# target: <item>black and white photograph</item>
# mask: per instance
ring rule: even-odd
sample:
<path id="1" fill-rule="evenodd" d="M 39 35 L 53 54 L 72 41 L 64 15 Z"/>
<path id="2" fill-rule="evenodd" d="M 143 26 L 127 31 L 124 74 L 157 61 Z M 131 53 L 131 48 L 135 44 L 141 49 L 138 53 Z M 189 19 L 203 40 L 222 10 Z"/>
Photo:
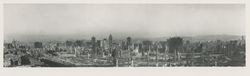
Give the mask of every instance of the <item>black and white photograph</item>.
<path id="1" fill-rule="evenodd" d="M 168 67 L 166 68 L 175 67 L 246 67 L 246 32 L 245 4 L 166 4 L 162 3 L 156 4 L 121 4 L 117 3 L 111 4 L 101 4 L 81 3 L 77 4 L 63 3 L 52 3 L 48 4 L 44 3 L 4 3 L 3 6 L 3 58 L 3 68 L 32 67 L 105 67 L 103 68 L 112 67 Z"/>

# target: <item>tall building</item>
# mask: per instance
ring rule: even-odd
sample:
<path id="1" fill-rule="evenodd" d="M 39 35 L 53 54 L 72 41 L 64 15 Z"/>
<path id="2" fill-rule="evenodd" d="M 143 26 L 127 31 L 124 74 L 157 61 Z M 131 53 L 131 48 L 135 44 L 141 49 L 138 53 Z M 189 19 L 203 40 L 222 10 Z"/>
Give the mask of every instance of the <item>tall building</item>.
<path id="1" fill-rule="evenodd" d="M 131 37 L 127 37 L 127 46 L 131 46 L 132 45 L 132 41 Z"/>
<path id="2" fill-rule="evenodd" d="M 92 46 L 94 46 L 96 42 L 96 38 L 94 37 L 92 37 L 91 40 Z"/>
<path id="3" fill-rule="evenodd" d="M 138 44 L 138 49 L 141 54 L 142 52 L 142 56 L 144 56 L 144 53 L 142 44 L 140 44 L 142 43 Z"/>
<path id="4" fill-rule="evenodd" d="M 111 33 L 109 36 L 109 52 L 112 53 L 112 49 L 113 39 Z"/>
<path id="5" fill-rule="evenodd" d="M 109 36 L 109 44 L 111 47 L 113 39 L 111 33 Z"/>
<path id="6" fill-rule="evenodd" d="M 43 42 L 34 42 L 34 47 L 37 48 L 43 48 L 42 43 Z"/>
<path id="7" fill-rule="evenodd" d="M 67 47 L 68 47 L 73 45 L 73 42 L 72 41 L 68 41 L 68 39 L 65 43 Z"/>
<path id="8" fill-rule="evenodd" d="M 102 45 L 101 40 L 97 40 L 96 45 L 97 43 L 97 47 L 101 47 Z"/>
<path id="9" fill-rule="evenodd" d="M 124 42 L 123 40 L 121 44 L 123 50 L 126 50 L 127 49 L 126 44 L 125 40 Z"/>
<path id="10" fill-rule="evenodd" d="M 96 45 L 96 38 L 93 36 L 91 39 L 91 44 L 92 46 L 91 47 L 94 54 L 97 54 Z"/>
<path id="11" fill-rule="evenodd" d="M 13 47 L 16 48 L 18 47 L 17 42 L 18 41 L 14 40 L 12 42 Z"/>
<path id="12" fill-rule="evenodd" d="M 106 38 L 104 38 L 102 44 L 102 48 L 107 49 L 108 49 L 108 43 Z"/>
<path id="13" fill-rule="evenodd" d="M 101 55 L 101 53 L 103 49 L 101 48 L 102 44 L 101 40 L 97 40 L 96 43 L 96 51 L 98 55 Z"/>
<path id="14" fill-rule="evenodd" d="M 152 44 L 152 42 L 150 41 L 143 41 L 142 44 L 145 51 L 148 51 L 150 47 Z"/>
<path id="15" fill-rule="evenodd" d="M 131 37 L 127 37 L 126 46 L 127 51 L 129 48 L 131 48 L 132 44 L 132 41 Z"/>
<path id="16" fill-rule="evenodd" d="M 243 36 L 241 36 L 241 40 L 245 40 L 245 37 Z"/>
<path id="17" fill-rule="evenodd" d="M 15 47 L 10 43 L 4 43 L 4 48 L 11 49 Z"/>

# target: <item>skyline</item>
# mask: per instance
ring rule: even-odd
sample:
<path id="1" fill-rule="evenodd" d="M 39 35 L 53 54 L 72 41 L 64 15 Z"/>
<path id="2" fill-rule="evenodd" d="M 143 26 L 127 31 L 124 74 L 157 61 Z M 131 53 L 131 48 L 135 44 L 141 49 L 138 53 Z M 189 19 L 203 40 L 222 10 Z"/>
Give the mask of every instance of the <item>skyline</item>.
<path id="1" fill-rule="evenodd" d="M 245 5 L 241 4 L 4 4 L 4 39 L 10 39 L 27 36 L 58 36 L 56 37 L 74 36 L 80 38 L 95 36 L 103 38 L 110 34 L 117 36 L 124 37 L 130 36 L 138 38 L 158 37 L 175 36 L 185 36 L 208 35 L 216 35 L 220 34 L 233 35 L 245 35 Z"/>

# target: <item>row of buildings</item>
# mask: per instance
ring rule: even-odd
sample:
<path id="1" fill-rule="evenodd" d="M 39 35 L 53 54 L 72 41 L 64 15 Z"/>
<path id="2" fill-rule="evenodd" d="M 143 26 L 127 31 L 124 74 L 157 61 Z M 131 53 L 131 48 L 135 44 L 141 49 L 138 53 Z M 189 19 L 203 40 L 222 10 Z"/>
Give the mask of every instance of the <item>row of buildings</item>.
<path id="1" fill-rule="evenodd" d="M 134 40 L 130 37 L 124 38 L 124 40 L 115 40 L 110 34 L 108 37 L 101 40 L 97 40 L 94 36 L 89 40 L 77 40 L 71 41 L 69 40 L 60 42 L 56 41 L 44 42 L 36 42 L 26 43 L 14 40 L 10 43 L 4 43 L 4 54 L 5 66 L 16 65 L 22 65 L 21 61 L 27 59 L 26 60 L 23 64 L 28 61 L 27 58 L 34 61 L 29 62 L 35 65 L 41 63 L 39 59 L 45 56 L 50 56 L 55 58 L 66 57 L 71 57 L 83 59 L 88 58 L 84 61 L 91 60 L 96 60 L 92 63 L 97 63 L 98 60 L 102 61 L 111 62 L 109 64 L 113 65 L 130 66 L 150 66 L 151 64 L 159 66 L 159 65 L 164 66 L 245 66 L 245 40 L 243 39 L 226 41 L 216 40 L 218 41 L 213 41 L 193 42 L 188 40 L 184 40 L 179 37 L 175 37 L 167 39 L 164 41 Z"/>

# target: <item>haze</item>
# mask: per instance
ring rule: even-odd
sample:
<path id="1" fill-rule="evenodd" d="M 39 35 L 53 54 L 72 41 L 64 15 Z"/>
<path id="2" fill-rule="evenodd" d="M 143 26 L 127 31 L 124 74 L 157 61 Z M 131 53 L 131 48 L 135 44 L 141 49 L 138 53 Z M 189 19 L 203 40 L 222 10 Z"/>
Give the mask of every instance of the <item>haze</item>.
<path id="1" fill-rule="evenodd" d="M 206 35 L 222 34 L 237 35 L 245 35 L 245 5 L 241 4 L 4 4 L 4 39 L 6 40 L 11 39 L 26 38 L 34 36 L 37 37 L 44 37 L 48 36 L 63 37 L 84 38 L 88 39 L 92 36 L 103 38 L 111 34 L 117 37 L 125 37 L 129 36 L 136 37 L 154 37 L 177 36 L 183 36 Z"/>

